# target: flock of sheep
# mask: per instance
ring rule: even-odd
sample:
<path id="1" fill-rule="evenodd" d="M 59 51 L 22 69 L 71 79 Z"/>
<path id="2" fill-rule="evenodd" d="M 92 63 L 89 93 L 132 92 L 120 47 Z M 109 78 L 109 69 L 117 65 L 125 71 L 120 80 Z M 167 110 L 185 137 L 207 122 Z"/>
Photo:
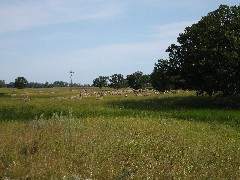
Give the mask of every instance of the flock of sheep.
<path id="1" fill-rule="evenodd" d="M 129 89 L 125 90 L 103 90 L 95 91 L 81 90 L 79 94 L 79 92 L 78 90 L 74 90 L 71 92 L 78 92 L 74 95 L 70 96 L 60 96 L 50 95 L 51 97 L 49 98 L 59 100 L 72 99 L 72 100 L 85 98 L 90 97 L 96 97 L 97 100 L 99 100 L 103 99 L 104 96 L 111 95 L 111 96 L 115 95 L 128 97 L 129 95 L 133 95 L 138 97 L 145 96 L 155 95 L 169 93 L 173 93 L 173 94 L 182 92 L 180 91 L 182 90 L 173 90 L 162 92 L 157 91 L 159 90 L 149 89 L 138 89 L 136 90 L 132 89 Z M 51 92 L 39 91 L 35 93 L 31 92 L 32 93 L 25 91 L 23 94 L 9 93 L 9 96 L 13 98 L 17 98 L 24 102 L 29 102 L 31 101 L 31 97 L 29 96 L 36 94 L 44 95 L 55 94 L 55 92 Z M 20 99 L 19 97 L 20 95 Z"/>
<path id="2" fill-rule="evenodd" d="M 79 92 L 81 93 L 70 97 L 52 97 L 52 99 L 64 100 L 65 99 L 80 99 L 95 96 L 97 100 L 99 100 L 103 99 L 104 96 L 111 95 L 121 95 L 127 97 L 132 94 L 138 97 L 145 96 L 149 96 L 154 94 L 156 95 L 160 94 L 171 93 L 176 94 L 174 93 L 179 93 L 182 91 L 178 90 L 174 90 L 162 92 L 156 91 L 158 90 L 150 89 L 140 89 L 136 90 L 132 89 L 127 89 L 129 90 L 118 90 L 104 91 L 102 90 L 98 91 L 90 92 L 86 90 L 83 90 Z"/>

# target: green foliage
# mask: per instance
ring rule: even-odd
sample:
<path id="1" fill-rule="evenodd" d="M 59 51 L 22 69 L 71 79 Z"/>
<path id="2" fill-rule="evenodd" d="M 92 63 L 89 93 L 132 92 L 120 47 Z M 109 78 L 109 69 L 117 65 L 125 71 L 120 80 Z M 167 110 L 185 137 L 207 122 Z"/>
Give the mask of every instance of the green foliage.
<path id="1" fill-rule="evenodd" d="M 29 82 L 28 84 L 28 88 L 51 88 L 55 86 L 56 87 L 67 87 L 68 85 L 69 84 L 61 81 L 56 81 L 52 84 L 47 83 L 49 82 L 42 83 L 34 82 Z"/>
<path id="2" fill-rule="evenodd" d="M 109 87 L 111 87 L 115 89 L 119 89 L 125 87 L 127 87 L 127 83 L 123 76 L 124 75 L 118 74 L 112 74 L 114 75 L 110 76 L 109 81 L 110 82 Z"/>
<path id="3" fill-rule="evenodd" d="M 134 89 L 139 89 L 150 86 L 150 75 L 144 75 L 143 72 L 139 71 L 136 72 L 130 75 L 129 76 L 128 74 L 126 79 L 129 86 L 130 87 Z"/>
<path id="4" fill-rule="evenodd" d="M 53 87 L 68 87 L 68 83 L 66 82 L 60 81 L 56 81 L 53 83 Z"/>
<path id="5" fill-rule="evenodd" d="M 170 61 L 161 59 L 157 61 L 159 62 L 157 63 L 156 63 L 153 71 L 151 75 L 150 74 L 151 82 L 151 83 L 154 89 L 158 90 L 164 92 L 162 91 L 168 90 L 170 89 L 171 81 L 170 81 L 171 79 L 169 73 L 169 62 Z"/>
<path id="6" fill-rule="evenodd" d="M 28 81 L 23 77 L 19 77 L 16 79 L 15 80 L 14 86 L 19 89 L 22 89 L 27 87 L 28 83 Z"/>
<path id="7" fill-rule="evenodd" d="M 9 82 L 11 83 L 6 84 L 6 87 L 9 88 L 14 88 L 15 87 L 14 84 L 16 83 L 12 82 Z"/>
<path id="8" fill-rule="evenodd" d="M 0 88 L 5 87 L 5 81 L 4 80 L 0 80 Z"/>
<path id="9" fill-rule="evenodd" d="M 144 88 L 151 87 L 151 81 L 150 83 L 151 79 L 150 81 L 150 75 L 146 74 L 143 74 L 142 79 L 143 86 L 141 87 Z"/>
<path id="10" fill-rule="evenodd" d="M 178 40 L 179 45 L 172 44 L 166 51 L 170 53 L 169 55 L 171 67 L 173 67 L 176 71 L 185 81 L 186 88 L 197 90 L 201 95 L 205 92 L 211 96 L 214 92 L 222 91 L 225 95 L 236 94 L 240 94 L 240 84 L 239 80 L 240 72 L 240 65 L 239 61 L 240 55 L 240 36 L 239 32 L 240 26 L 240 6 L 234 6 L 230 7 L 222 4 L 217 10 L 211 12 L 197 23 L 185 29 L 185 32 L 179 35 Z"/>
<path id="11" fill-rule="evenodd" d="M 158 59 L 158 63 L 155 63 L 155 66 L 153 71 L 150 76 L 151 80 L 151 83 L 154 89 L 158 90 L 163 92 L 167 90 L 183 88 L 184 90 L 184 80 L 182 79 L 181 78 L 179 74 L 176 70 L 172 65 L 169 60 Z"/>
<path id="12" fill-rule="evenodd" d="M 99 77 L 93 80 L 93 86 L 96 87 L 100 87 L 98 88 L 102 89 L 102 87 L 107 87 L 108 85 L 108 81 L 109 77 L 107 76 L 99 76 Z"/>

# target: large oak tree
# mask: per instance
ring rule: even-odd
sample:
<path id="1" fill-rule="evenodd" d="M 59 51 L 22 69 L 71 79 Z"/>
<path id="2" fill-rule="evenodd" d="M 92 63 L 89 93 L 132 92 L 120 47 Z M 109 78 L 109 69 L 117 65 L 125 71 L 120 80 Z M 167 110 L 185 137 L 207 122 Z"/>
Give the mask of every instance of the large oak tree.
<path id="1" fill-rule="evenodd" d="M 185 80 L 185 88 L 196 90 L 201 94 L 205 93 L 211 95 L 215 92 L 222 91 L 225 95 L 234 94 L 240 94 L 240 18 L 240 6 L 233 6 L 221 5 L 216 11 L 211 12 L 197 23 L 185 29 L 185 32 L 180 34 L 177 41 L 180 45 L 172 44 L 167 50 L 169 53 L 169 62 L 172 69 L 181 76 L 181 78 Z"/>

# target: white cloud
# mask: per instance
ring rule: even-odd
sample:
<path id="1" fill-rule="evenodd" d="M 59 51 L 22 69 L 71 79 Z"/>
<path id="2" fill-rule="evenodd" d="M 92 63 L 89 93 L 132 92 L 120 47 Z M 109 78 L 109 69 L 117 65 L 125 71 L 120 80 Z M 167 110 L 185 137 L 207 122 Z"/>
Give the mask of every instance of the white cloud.
<path id="1" fill-rule="evenodd" d="M 184 29 L 189 26 L 189 28 L 192 24 L 197 23 L 197 19 L 196 21 L 190 21 L 182 22 L 172 23 L 160 25 L 155 26 L 153 29 L 153 37 L 161 39 L 166 39 L 173 40 L 173 37 L 175 41 L 177 37 L 178 37 L 180 33 L 184 33 Z"/>
<path id="2" fill-rule="evenodd" d="M 0 3 L 0 32 L 3 32 L 19 30 L 41 25 L 46 25 L 55 23 L 74 22 L 72 21 L 95 19 L 112 17 L 120 13 L 121 13 L 124 8 L 123 4 L 117 3 L 113 3 L 109 1 L 105 0 L 93 0 L 89 1 L 79 0 L 48 0 L 36 1 L 26 0 L 10 4 Z"/>

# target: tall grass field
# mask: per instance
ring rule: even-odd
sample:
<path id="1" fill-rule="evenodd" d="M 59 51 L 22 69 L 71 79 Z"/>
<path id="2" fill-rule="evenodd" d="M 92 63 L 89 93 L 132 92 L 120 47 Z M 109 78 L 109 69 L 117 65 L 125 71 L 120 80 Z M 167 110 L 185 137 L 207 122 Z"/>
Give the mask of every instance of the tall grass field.
<path id="1" fill-rule="evenodd" d="M 104 89 L 108 94 L 97 98 L 92 92 L 100 90 L 95 88 L 70 90 L 65 88 L 53 88 L 49 89 L 0 89 L 0 179 L 114 179 L 118 180 L 127 179 L 240 179 L 240 96 L 222 97 L 217 95 L 212 97 L 204 96 L 196 96 L 194 92 L 188 92 L 161 94 L 150 93 L 146 96 L 137 96 L 133 93 L 126 95 L 111 95 L 107 92 L 112 89 Z M 81 91 L 89 92 L 92 96 L 84 97 L 79 97 Z"/>

